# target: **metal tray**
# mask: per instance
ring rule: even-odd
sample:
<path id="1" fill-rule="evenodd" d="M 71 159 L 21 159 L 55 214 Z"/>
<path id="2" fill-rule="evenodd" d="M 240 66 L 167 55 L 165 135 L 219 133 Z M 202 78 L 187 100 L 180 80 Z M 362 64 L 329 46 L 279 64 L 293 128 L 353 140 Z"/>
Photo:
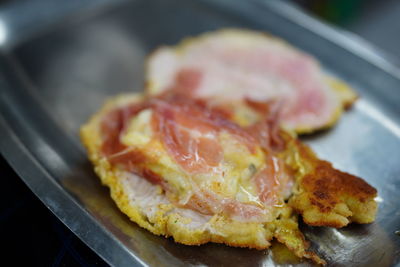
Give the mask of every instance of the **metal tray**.
<path id="1" fill-rule="evenodd" d="M 0 57 L 0 151 L 30 188 L 56 216 L 107 262 L 115 266 L 149 265 L 154 266 L 206 265 L 215 266 L 261 266 L 310 263 L 285 259 L 283 250 L 276 245 L 270 250 L 262 251 L 234 248 L 214 244 L 192 247 L 176 244 L 170 239 L 155 236 L 140 228 L 119 211 L 109 197 L 108 189 L 102 186 L 92 170 L 77 136 L 79 126 L 96 110 L 107 97 L 121 92 L 141 90 L 143 82 L 143 62 L 146 54 L 160 44 L 173 44 L 185 36 L 223 27 L 242 27 L 264 30 L 281 37 L 318 58 L 326 70 L 349 82 L 362 96 L 353 109 L 345 114 L 337 126 L 331 130 L 305 138 L 321 157 L 332 161 L 336 167 L 361 176 L 378 189 L 380 206 L 376 222 L 369 225 L 352 225 L 342 229 L 301 227 L 314 247 L 333 266 L 394 266 L 400 261 L 400 237 L 394 233 L 400 228 L 400 105 L 400 72 L 363 42 L 320 23 L 283 2 L 271 1 L 213 1 L 209 0 L 189 1 L 182 0 L 126 1 L 51 1 L 13 1 L 0 12 L 0 42 L 2 51 Z"/>

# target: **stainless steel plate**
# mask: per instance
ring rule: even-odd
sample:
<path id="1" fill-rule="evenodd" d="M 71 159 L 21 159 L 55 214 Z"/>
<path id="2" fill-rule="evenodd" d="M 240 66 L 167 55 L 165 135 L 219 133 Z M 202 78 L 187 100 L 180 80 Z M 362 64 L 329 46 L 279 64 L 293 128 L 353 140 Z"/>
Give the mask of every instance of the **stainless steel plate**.
<path id="1" fill-rule="evenodd" d="M 200 265 L 221 266 L 267 266 L 275 264 L 304 264 L 283 257 L 278 245 L 273 247 L 273 252 L 234 248 L 214 244 L 192 247 L 176 244 L 170 239 L 154 236 L 131 222 L 116 207 L 94 174 L 77 137 L 79 127 L 97 109 L 107 97 L 121 92 L 140 91 L 143 83 L 143 62 L 146 54 L 161 44 L 173 44 L 183 37 L 222 27 L 243 27 L 267 31 L 283 38 L 319 59 L 326 70 L 349 82 L 359 93 L 361 98 L 352 110 L 346 113 L 334 129 L 306 138 L 320 156 L 333 162 L 336 167 L 361 176 L 378 189 L 380 206 L 376 222 L 369 225 L 352 225 L 342 229 L 302 227 L 315 250 L 327 259 L 331 266 L 393 266 L 399 262 L 400 238 L 394 232 L 400 228 L 400 107 L 400 72 L 364 44 L 316 21 L 281 2 L 251 1 L 187 1 L 183 0 L 125 1 L 72 1 L 15 1 L 0 13 L 0 41 L 3 49 L 0 58 L 0 146 L 2 153 L 36 195 L 76 234 L 112 266 L 144 265 L 161 266 Z"/>

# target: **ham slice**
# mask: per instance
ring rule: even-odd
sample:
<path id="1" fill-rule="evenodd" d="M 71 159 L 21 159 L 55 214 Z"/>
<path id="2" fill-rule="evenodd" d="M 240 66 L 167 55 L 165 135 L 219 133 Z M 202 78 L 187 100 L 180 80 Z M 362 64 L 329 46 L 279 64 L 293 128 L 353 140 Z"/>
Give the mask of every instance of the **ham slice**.
<path id="1" fill-rule="evenodd" d="M 214 127 L 211 123 L 204 119 L 201 113 L 197 110 L 193 108 L 191 109 L 185 105 L 176 106 L 163 101 L 158 101 L 154 106 L 154 129 L 159 135 L 168 151 L 179 164 L 187 171 L 191 173 L 202 173 L 211 171 L 213 167 L 218 166 L 223 156 L 223 152 L 218 140 L 218 129 Z"/>
<path id="2" fill-rule="evenodd" d="M 257 32 L 241 30 L 223 30 L 202 35 L 184 42 L 175 47 L 163 47 L 155 51 L 149 59 L 147 67 L 147 92 L 153 95 L 162 93 L 169 90 L 173 90 L 194 98 L 203 99 L 216 104 L 239 102 L 252 108 L 257 112 L 266 112 L 259 108 L 264 103 L 275 101 L 282 103 L 281 120 L 286 127 L 302 132 L 326 127 L 332 124 L 338 117 L 342 109 L 343 104 L 340 98 L 333 88 L 326 82 L 325 75 L 316 60 L 310 56 L 292 47 L 280 40 Z M 253 104 L 258 102 L 258 108 Z"/>
<path id="3" fill-rule="evenodd" d="M 258 189 L 258 204 L 250 203 L 243 203 L 235 199 L 221 195 L 208 188 L 201 187 L 189 178 L 192 192 L 190 197 L 185 201 L 170 199 L 179 207 L 188 208 L 206 215 L 224 214 L 240 221 L 252 221 L 263 222 L 272 220 L 271 208 L 275 205 L 280 205 L 284 198 L 284 192 L 289 181 L 286 174 L 283 161 L 274 156 L 277 151 L 273 145 L 279 137 L 273 117 L 269 118 L 267 122 L 260 122 L 252 127 L 244 128 L 227 118 L 225 114 L 208 106 L 205 102 L 189 98 L 175 91 L 171 91 L 158 97 L 145 100 L 116 108 L 108 112 L 102 119 L 100 126 L 103 140 L 101 150 L 111 164 L 117 166 L 126 171 L 139 175 L 153 184 L 160 185 L 167 193 L 176 194 L 180 189 L 169 185 L 166 179 L 147 166 L 154 164 L 154 160 L 150 159 L 144 150 L 133 146 L 127 146 L 121 142 L 121 138 L 128 129 L 129 122 L 142 111 L 151 109 L 152 117 L 147 123 L 151 124 L 154 135 L 163 145 L 168 154 L 182 169 L 188 175 L 204 175 L 205 180 L 208 175 L 219 176 L 219 180 L 230 180 L 223 173 L 224 148 L 220 143 L 220 136 L 222 132 L 229 133 L 231 137 L 248 149 L 248 153 L 254 153 L 262 148 L 269 159 L 265 163 L 265 168 L 258 173 L 254 172 L 253 183 Z"/>

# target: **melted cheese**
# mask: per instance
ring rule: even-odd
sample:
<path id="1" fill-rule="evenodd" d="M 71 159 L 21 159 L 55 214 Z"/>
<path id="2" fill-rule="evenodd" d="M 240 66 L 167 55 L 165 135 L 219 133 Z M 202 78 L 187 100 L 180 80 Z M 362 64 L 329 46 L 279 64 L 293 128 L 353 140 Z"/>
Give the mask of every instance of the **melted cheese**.
<path id="1" fill-rule="evenodd" d="M 151 127 L 152 110 L 147 109 L 142 111 L 131 119 L 127 128 L 121 137 L 121 141 L 125 146 L 139 148 L 149 159 L 149 164 L 147 164 L 147 168 L 159 175 L 173 188 L 171 197 L 183 205 L 193 193 L 196 189 L 210 190 L 221 197 L 226 198 L 235 199 L 242 203 L 249 203 L 263 206 L 258 197 L 257 189 L 252 179 L 255 173 L 265 167 L 265 155 L 258 146 L 254 153 L 251 153 L 246 145 L 240 142 L 229 133 L 222 131 L 218 137 L 224 152 L 223 159 L 217 167 L 213 168 L 212 172 L 192 174 L 188 175 L 168 153 L 161 142 L 155 136 Z"/>

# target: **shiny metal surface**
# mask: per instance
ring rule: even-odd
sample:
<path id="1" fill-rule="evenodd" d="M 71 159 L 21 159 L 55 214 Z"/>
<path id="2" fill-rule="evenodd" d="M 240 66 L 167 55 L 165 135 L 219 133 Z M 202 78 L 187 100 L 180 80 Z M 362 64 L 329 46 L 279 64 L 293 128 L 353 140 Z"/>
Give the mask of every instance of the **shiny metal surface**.
<path id="1" fill-rule="evenodd" d="M 286 39 L 298 47 L 316 56 L 322 63 L 325 69 L 350 83 L 362 96 L 353 109 L 346 114 L 335 128 L 303 139 L 315 149 L 320 156 L 333 162 L 336 167 L 363 177 L 378 189 L 380 206 L 376 222 L 369 225 L 353 225 L 341 229 L 302 227 L 313 248 L 326 258 L 330 266 L 394 266 L 400 262 L 400 237 L 393 232 L 400 229 L 400 112 L 400 72 L 366 45 L 338 32 L 279 2 L 245 1 L 202 1 L 166 0 L 138 1 L 83 1 L 87 6 L 80 8 L 76 1 L 61 13 L 49 11 L 50 17 L 41 19 L 35 25 L 34 14 L 27 12 L 25 20 L 15 22 L 5 13 L 0 12 L 0 25 L 6 33 L 1 44 L 3 51 L 0 58 L 0 149 L 5 157 L 37 196 L 76 234 L 110 264 L 116 266 L 148 265 L 153 266 L 178 266 L 189 265 L 234 266 L 310 265 L 286 256 L 285 251 L 277 244 L 269 252 L 234 248 L 213 244 L 191 247 L 176 244 L 170 239 L 154 236 L 131 222 L 116 207 L 94 174 L 77 137 L 79 126 L 99 107 L 106 97 L 122 92 L 140 91 L 143 83 L 143 62 L 146 54 L 160 44 L 173 44 L 185 36 L 223 27 L 245 27 L 267 31 Z M 61 7 L 70 1 L 60 1 Z M 22 30 L 29 27 L 27 35 Z"/>

